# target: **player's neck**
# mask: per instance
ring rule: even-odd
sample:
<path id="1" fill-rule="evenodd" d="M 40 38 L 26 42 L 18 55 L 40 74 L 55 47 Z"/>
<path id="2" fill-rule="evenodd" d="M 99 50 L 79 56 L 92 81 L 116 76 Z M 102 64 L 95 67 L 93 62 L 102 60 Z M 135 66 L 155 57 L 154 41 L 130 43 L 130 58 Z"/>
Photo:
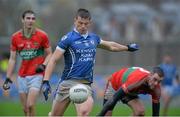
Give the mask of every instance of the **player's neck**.
<path id="1" fill-rule="evenodd" d="M 35 27 L 29 28 L 23 27 L 23 31 L 22 29 L 23 33 L 23 36 L 28 39 L 30 39 L 31 38 L 33 33 L 34 33 L 35 29 Z"/>

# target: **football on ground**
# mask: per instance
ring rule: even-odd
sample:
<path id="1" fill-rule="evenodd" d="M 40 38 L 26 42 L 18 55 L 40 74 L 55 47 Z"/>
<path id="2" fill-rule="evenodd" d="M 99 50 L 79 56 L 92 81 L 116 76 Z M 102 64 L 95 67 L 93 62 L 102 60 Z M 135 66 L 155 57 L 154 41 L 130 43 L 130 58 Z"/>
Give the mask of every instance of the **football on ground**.
<path id="1" fill-rule="evenodd" d="M 69 92 L 70 98 L 73 103 L 77 103 L 78 104 L 82 103 L 87 100 L 89 94 L 88 90 L 86 86 L 82 84 L 78 84 L 70 88 Z"/>

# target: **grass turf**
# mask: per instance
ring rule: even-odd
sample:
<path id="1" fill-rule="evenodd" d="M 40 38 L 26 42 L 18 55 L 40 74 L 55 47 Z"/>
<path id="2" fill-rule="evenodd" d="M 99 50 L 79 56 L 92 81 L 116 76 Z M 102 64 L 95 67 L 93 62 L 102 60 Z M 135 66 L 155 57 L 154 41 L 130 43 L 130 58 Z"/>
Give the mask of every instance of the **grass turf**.
<path id="1" fill-rule="evenodd" d="M 0 101 L 0 116 L 20 116 L 24 115 L 22 111 L 22 108 L 20 103 L 16 101 L 15 102 L 11 101 Z M 36 108 L 36 115 L 39 116 L 47 116 L 49 111 L 50 111 L 51 107 L 51 103 L 41 102 L 43 103 L 37 103 Z M 125 105 L 121 104 L 117 104 L 117 105 L 114 110 L 113 113 L 114 116 L 127 116 L 131 115 L 131 110 Z M 71 104 L 66 111 L 64 115 L 67 116 L 76 116 L 76 114 L 74 106 Z M 173 107 L 175 108 L 170 108 L 168 115 L 171 116 L 180 116 L 180 108 L 177 108 Z M 95 104 L 93 110 L 90 115 L 93 116 L 97 115 L 97 113 L 101 110 L 102 106 L 100 105 Z M 146 115 L 151 115 L 151 107 L 146 107 Z"/>

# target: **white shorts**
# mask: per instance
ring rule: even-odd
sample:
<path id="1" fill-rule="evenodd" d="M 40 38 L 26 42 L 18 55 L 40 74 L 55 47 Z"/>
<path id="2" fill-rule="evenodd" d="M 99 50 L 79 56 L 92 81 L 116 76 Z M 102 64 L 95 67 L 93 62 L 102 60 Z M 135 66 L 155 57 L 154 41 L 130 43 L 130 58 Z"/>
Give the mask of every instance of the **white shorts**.
<path id="1" fill-rule="evenodd" d="M 44 75 L 35 75 L 31 76 L 27 76 L 23 77 L 18 76 L 17 83 L 18 81 L 18 92 L 21 93 L 28 93 L 30 88 L 32 88 L 36 90 L 40 90 L 42 82 L 43 76 Z"/>
<path id="2" fill-rule="evenodd" d="M 87 88 L 90 96 L 94 95 L 93 94 L 93 91 L 90 85 L 78 82 L 78 80 L 65 80 L 63 81 L 59 84 L 57 90 L 56 88 L 56 93 L 54 98 L 56 98 L 54 100 L 62 102 L 60 101 L 62 101 L 68 98 L 69 98 L 69 91 L 72 86 L 79 84 L 84 84 Z"/>

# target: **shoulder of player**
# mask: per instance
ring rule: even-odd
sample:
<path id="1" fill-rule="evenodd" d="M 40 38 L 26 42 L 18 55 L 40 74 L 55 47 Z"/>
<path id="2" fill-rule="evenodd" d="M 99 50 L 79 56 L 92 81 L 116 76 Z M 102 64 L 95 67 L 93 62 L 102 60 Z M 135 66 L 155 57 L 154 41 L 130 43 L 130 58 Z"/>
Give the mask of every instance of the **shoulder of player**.
<path id="1" fill-rule="evenodd" d="M 21 29 L 12 34 L 12 37 L 16 37 L 17 36 L 22 35 L 22 30 Z"/>
<path id="2" fill-rule="evenodd" d="M 69 32 L 64 36 L 67 36 L 67 38 L 71 38 L 74 37 L 75 33 L 72 31 L 70 32 Z"/>
<path id="3" fill-rule="evenodd" d="M 69 32 L 66 34 L 62 36 L 61 41 L 74 38 L 74 34 L 72 30 L 71 32 Z"/>
<path id="4" fill-rule="evenodd" d="M 46 35 L 47 37 L 47 33 L 41 29 L 37 28 L 36 27 L 36 32 L 41 35 Z"/>

